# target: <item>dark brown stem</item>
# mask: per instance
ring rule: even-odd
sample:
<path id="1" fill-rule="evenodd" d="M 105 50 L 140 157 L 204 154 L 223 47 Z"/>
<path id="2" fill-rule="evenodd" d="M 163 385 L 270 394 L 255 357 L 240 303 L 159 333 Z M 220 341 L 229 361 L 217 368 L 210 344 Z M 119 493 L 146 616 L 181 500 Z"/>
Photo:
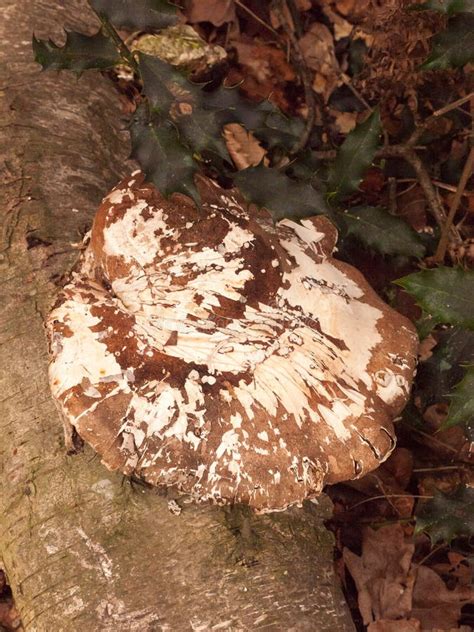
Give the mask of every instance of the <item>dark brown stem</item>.
<path id="1" fill-rule="evenodd" d="M 105 15 L 99 12 L 98 16 L 101 22 L 103 31 L 115 44 L 121 56 L 131 67 L 134 72 L 139 76 L 139 70 L 137 62 L 132 53 L 120 36 L 114 27 Z"/>
<path id="2" fill-rule="evenodd" d="M 411 165 L 415 172 L 419 183 L 423 190 L 431 213 L 442 230 L 446 223 L 446 215 L 437 195 L 436 191 L 426 168 L 414 149 L 411 145 L 399 145 L 385 146 L 376 153 L 379 158 L 402 158 Z M 451 231 L 457 243 L 461 241 L 458 233 L 452 226 Z"/>
<path id="3" fill-rule="evenodd" d="M 473 172 L 474 164 L 474 147 L 471 149 L 463 170 L 458 186 L 452 201 L 444 226 L 443 226 L 440 239 L 434 258 L 436 262 L 440 263 L 444 260 L 449 240 L 449 236 L 453 223 L 455 215 L 459 207 L 460 202 L 468 181 Z"/>
<path id="4" fill-rule="evenodd" d="M 277 0 L 274 4 L 275 9 L 284 30 L 291 44 L 291 53 L 293 61 L 299 72 L 301 81 L 304 88 L 306 104 L 308 109 L 307 117 L 305 123 L 305 127 L 300 137 L 291 150 L 289 154 L 295 154 L 302 150 L 306 145 L 309 139 L 315 123 L 316 117 L 316 108 L 319 104 L 322 118 L 325 119 L 325 107 L 322 99 L 314 91 L 312 87 L 313 78 L 310 70 L 303 56 L 299 42 L 289 23 L 285 13 L 289 12 L 293 20 L 296 20 L 298 14 L 293 0 Z"/>

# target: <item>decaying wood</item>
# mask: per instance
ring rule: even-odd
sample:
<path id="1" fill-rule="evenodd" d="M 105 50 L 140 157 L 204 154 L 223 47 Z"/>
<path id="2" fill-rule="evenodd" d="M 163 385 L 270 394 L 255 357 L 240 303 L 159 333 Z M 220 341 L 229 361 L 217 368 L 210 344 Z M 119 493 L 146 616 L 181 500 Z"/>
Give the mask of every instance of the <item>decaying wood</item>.
<path id="1" fill-rule="evenodd" d="M 2 3 L 0 141 L 2 156 L 0 274 L 0 395 L 2 411 L 0 419 L 0 562 L 7 571 L 26 631 L 133 630 L 352 630 L 352 624 L 332 568 L 332 538 L 321 524 L 329 509 L 327 499 L 276 515 L 255 517 L 243 509 L 222 510 L 182 503 L 182 512 L 168 510 L 168 498 L 130 483 L 107 471 L 91 451 L 72 457 L 65 454 L 60 421 L 50 395 L 46 373 L 47 360 L 43 321 L 63 276 L 77 258 L 77 247 L 102 195 L 127 170 L 124 161 L 128 149 L 117 124 L 119 117 L 116 98 L 105 78 L 86 75 L 78 81 L 72 75 L 41 74 L 31 60 L 30 42 L 32 30 L 40 37 L 60 34 L 63 25 L 84 29 L 94 23 L 84 1 L 6 0 Z"/>

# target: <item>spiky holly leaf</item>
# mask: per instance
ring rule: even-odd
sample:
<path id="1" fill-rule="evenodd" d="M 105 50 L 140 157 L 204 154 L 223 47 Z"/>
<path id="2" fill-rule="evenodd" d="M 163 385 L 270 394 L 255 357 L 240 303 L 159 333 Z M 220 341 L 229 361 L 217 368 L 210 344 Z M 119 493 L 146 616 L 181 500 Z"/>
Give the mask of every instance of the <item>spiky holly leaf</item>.
<path id="1" fill-rule="evenodd" d="M 65 69 L 80 73 L 88 69 L 105 69 L 113 67 L 120 62 L 120 56 L 117 49 L 110 39 L 105 36 L 100 31 L 94 35 L 90 36 L 75 32 L 67 32 L 65 45 L 57 46 L 51 39 L 47 40 L 36 39 L 33 35 L 32 45 L 35 61 L 41 64 L 44 70 L 49 69 L 61 70 Z"/>
<path id="2" fill-rule="evenodd" d="M 195 152 L 201 153 L 207 151 L 213 152 L 219 156 L 224 160 L 231 161 L 226 145 L 222 137 L 222 127 L 215 112 L 198 109 L 196 109 L 188 114 L 183 114 L 176 117 L 175 122 L 183 141 Z"/>
<path id="3" fill-rule="evenodd" d="M 442 400 L 447 396 L 456 384 L 460 382 L 465 372 L 465 365 L 474 364 L 474 332 L 457 327 L 437 333 L 438 342 L 431 355 L 426 361 L 420 363 L 417 373 L 416 388 L 416 395 L 419 399 L 422 407 L 426 407 Z"/>
<path id="4" fill-rule="evenodd" d="M 448 412 L 448 416 L 443 425 L 442 429 L 458 425 L 465 425 L 469 434 L 474 428 L 474 365 L 467 368 L 464 378 L 457 385 L 453 392 L 449 397 L 451 401 Z"/>
<path id="5" fill-rule="evenodd" d="M 203 108 L 206 100 L 206 93 L 198 86 L 192 83 L 178 70 L 169 64 L 149 55 L 140 54 L 138 64 L 145 92 L 154 111 L 166 116 L 171 116 L 170 112 L 173 106 L 172 118 L 180 134 L 181 140 L 194 152 L 210 151 L 218 155 L 225 160 L 230 160 L 222 135 L 222 125 L 218 115 L 214 110 L 207 110 Z"/>
<path id="6" fill-rule="evenodd" d="M 301 118 L 287 116 L 272 105 L 273 110 L 268 113 L 263 122 L 263 125 L 258 126 L 254 131 L 255 135 L 270 149 L 277 147 L 281 147 L 286 150 L 289 151 L 301 137 L 305 124 Z"/>
<path id="7" fill-rule="evenodd" d="M 230 123 L 238 123 L 242 125 L 253 132 L 264 126 L 267 118 L 271 113 L 277 110 L 269 101 L 264 101 L 258 104 L 253 103 L 242 97 L 237 87 L 229 88 L 221 86 L 215 90 L 203 93 L 202 107 L 206 109 L 213 110 L 217 112 L 223 125 Z"/>
<path id="8" fill-rule="evenodd" d="M 309 184 L 296 182 L 275 168 L 269 168 L 258 165 L 238 172 L 234 177 L 234 181 L 248 200 L 270 211 L 275 221 L 285 218 L 295 219 L 320 214 L 331 214 L 321 194 Z"/>
<path id="9" fill-rule="evenodd" d="M 421 69 L 427 70 L 444 69 L 455 67 L 461 67 L 470 62 L 474 61 L 474 13 L 461 13 L 449 20 L 447 28 L 435 36 L 432 41 L 433 42 L 431 54 L 425 62 L 421 65 Z"/>
<path id="10" fill-rule="evenodd" d="M 380 113 L 376 108 L 369 118 L 350 132 L 338 151 L 337 156 L 329 177 L 328 188 L 330 196 L 339 199 L 358 190 L 359 185 L 366 171 L 372 163 L 379 144 L 379 139 L 381 131 Z"/>
<path id="11" fill-rule="evenodd" d="M 418 11 L 425 10 L 431 10 L 450 15 L 454 15 L 458 13 L 474 13 L 474 0 L 428 0 L 422 4 L 418 4 L 410 6 L 410 10 Z"/>
<path id="12" fill-rule="evenodd" d="M 456 325 L 470 329 L 474 329 L 474 271 L 468 271 L 457 268 L 440 267 L 436 269 L 426 270 L 409 275 L 397 280 L 396 283 L 401 286 L 414 297 L 423 310 L 432 316 L 434 322 Z"/>
<path id="13" fill-rule="evenodd" d="M 168 114 L 172 104 L 181 101 L 196 101 L 199 97 L 201 92 L 198 86 L 191 83 L 181 72 L 171 65 L 163 61 L 156 57 L 140 53 L 138 60 L 138 65 L 141 78 L 143 82 L 143 89 L 151 104 L 155 110 Z"/>
<path id="14" fill-rule="evenodd" d="M 204 91 L 200 105 L 203 109 L 215 111 L 222 125 L 230 123 L 238 123 L 250 131 L 269 148 L 280 146 L 289 149 L 299 139 L 305 123 L 299 118 L 286 116 L 273 104 L 267 100 L 255 104 L 242 96 L 237 88 L 229 88 L 222 86 L 211 92 Z"/>
<path id="15" fill-rule="evenodd" d="M 416 520 L 415 533 L 427 532 L 433 543 L 440 541 L 451 542 L 453 538 L 461 536 L 474 536 L 474 489 L 461 486 L 453 493 L 448 495 L 437 490 L 434 498 L 423 504 L 420 509 L 415 512 Z"/>
<path id="16" fill-rule="evenodd" d="M 99 14 L 105 15 L 115 26 L 124 27 L 135 30 L 140 30 L 161 29 L 176 24 L 178 19 L 177 12 L 177 7 L 164 0 L 91 0 L 91 5 L 95 11 Z"/>
<path id="17" fill-rule="evenodd" d="M 425 248 L 417 234 L 401 218 L 390 215 L 385 209 L 368 206 L 352 207 L 343 214 L 348 234 L 353 236 L 366 246 L 386 255 L 399 255 L 420 258 L 424 256 Z"/>
<path id="18" fill-rule="evenodd" d="M 144 107 L 139 107 L 130 128 L 132 143 L 132 157 L 138 161 L 147 177 L 159 190 L 163 195 L 167 196 L 174 192 L 181 192 L 191 197 L 199 205 L 199 195 L 194 182 L 194 178 L 197 168 L 191 151 L 181 143 L 175 126 L 168 120 L 157 120 L 147 121 L 148 117 Z"/>

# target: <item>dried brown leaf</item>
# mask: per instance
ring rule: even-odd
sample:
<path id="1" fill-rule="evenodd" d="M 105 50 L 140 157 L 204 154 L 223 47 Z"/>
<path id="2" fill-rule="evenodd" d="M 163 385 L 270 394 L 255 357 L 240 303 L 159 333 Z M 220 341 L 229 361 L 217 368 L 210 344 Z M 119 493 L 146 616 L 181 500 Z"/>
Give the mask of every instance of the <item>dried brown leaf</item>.
<path id="1" fill-rule="evenodd" d="M 332 116 L 334 116 L 334 124 L 340 134 L 346 135 L 354 129 L 357 123 L 357 113 L 353 112 L 341 112 L 337 110 L 331 109 L 329 111 Z"/>
<path id="2" fill-rule="evenodd" d="M 411 619 L 393 620 L 385 620 L 387 619 L 378 620 L 369 624 L 367 632 L 421 632 L 421 624 L 419 620 L 410 618 Z"/>
<path id="3" fill-rule="evenodd" d="M 341 82 L 341 70 L 335 54 L 335 50 L 333 37 L 329 29 L 325 25 L 315 22 L 299 41 L 302 54 L 309 68 L 315 71 L 315 76 L 313 84 L 313 89 L 327 100 L 333 91 Z"/>
<path id="4" fill-rule="evenodd" d="M 420 362 L 424 362 L 428 360 L 433 354 L 433 349 L 437 346 L 437 341 L 434 336 L 430 334 L 420 343 L 419 347 L 419 351 L 418 353 Z"/>
<path id="5" fill-rule="evenodd" d="M 390 456 L 388 460 L 383 464 L 383 468 L 392 475 L 401 489 L 406 489 L 411 478 L 413 470 L 413 454 L 411 450 L 405 448 L 397 447 Z"/>
<path id="6" fill-rule="evenodd" d="M 471 587 L 459 586 L 450 591 L 437 573 L 428 567 L 422 565 L 418 569 L 413 594 L 413 605 L 412 616 L 420 620 L 423 630 L 450 630 L 458 626 L 462 606 L 474 599 L 474 593 Z"/>
<path id="7" fill-rule="evenodd" d="M 264 159 L 266 154 L 265 150 L 260 144 L 253 134 L 237 123 L 232 123 L 224 126 L 224 137 L 228 151 L 236 167 L 240 170 L 260 164 Z"/>
<path id="8" fill-rule="evenodd" d="M 346 548 L 343 552 L 344 561 L 356 584 L 358 591 L 358 601 L 361 614 L 366 625 L 375 620 L 382 619 L 395 619 L 409 615 L 412 607 L 412 595 L 415 576 L 411 566 L 411 562 L 414 550 L 414 542 L 406 537 L 400 524 L 384 527 L 376 531 L 369 528 L 364 531 L 361 557 L 356 555 Z"/>
<path id="9" fill-rule="evenodd" d="M 236 20 L 235 7 L 233 0 L 188 0 L 186 8 L 186 12 L 187 18 L 190 23 L 209 22 L 217 27 L 229 22 L 233 22 Z"/>

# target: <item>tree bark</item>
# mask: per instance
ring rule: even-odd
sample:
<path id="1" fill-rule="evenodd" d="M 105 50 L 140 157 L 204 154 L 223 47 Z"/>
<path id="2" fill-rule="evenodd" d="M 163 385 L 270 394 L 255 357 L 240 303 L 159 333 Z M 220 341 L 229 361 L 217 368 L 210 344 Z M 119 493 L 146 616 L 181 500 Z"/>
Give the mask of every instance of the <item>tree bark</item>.
<path id="1" fill-rule="evenodd" d="M 168 511 L 168 494 L 132 485 L 118 474 L 108 472 L 90 450 L 71 458 L 65 455 L 60 421 L 49 393 L 43 321 L 60 282 L 77 257 L 79 243 L 103 194 L 131 167 L 127 162 L 127 136 L 120 128 L 118 100 L 106 78 L 87 72 L 80 80 L 70 74 L 42 73 L 32 61 L 31 36 L 61 38 L 62 28 L 94 31 L 95 20 L 84 0 L 2 0 L 0 31 L 0 141 L 1 145 L 0 348 L 0 561 L 9 576 L 25 630 L 37 632 L 83 631 L 288 630 L 354 630 L 332 566 L 332 537 L 322 526 L 331 509 L 327 498 L 278 514 L 256 516 L 243 506 L 226 509 L 197 506 L 178 498 L 183 511 L 177 516 Z"/>

